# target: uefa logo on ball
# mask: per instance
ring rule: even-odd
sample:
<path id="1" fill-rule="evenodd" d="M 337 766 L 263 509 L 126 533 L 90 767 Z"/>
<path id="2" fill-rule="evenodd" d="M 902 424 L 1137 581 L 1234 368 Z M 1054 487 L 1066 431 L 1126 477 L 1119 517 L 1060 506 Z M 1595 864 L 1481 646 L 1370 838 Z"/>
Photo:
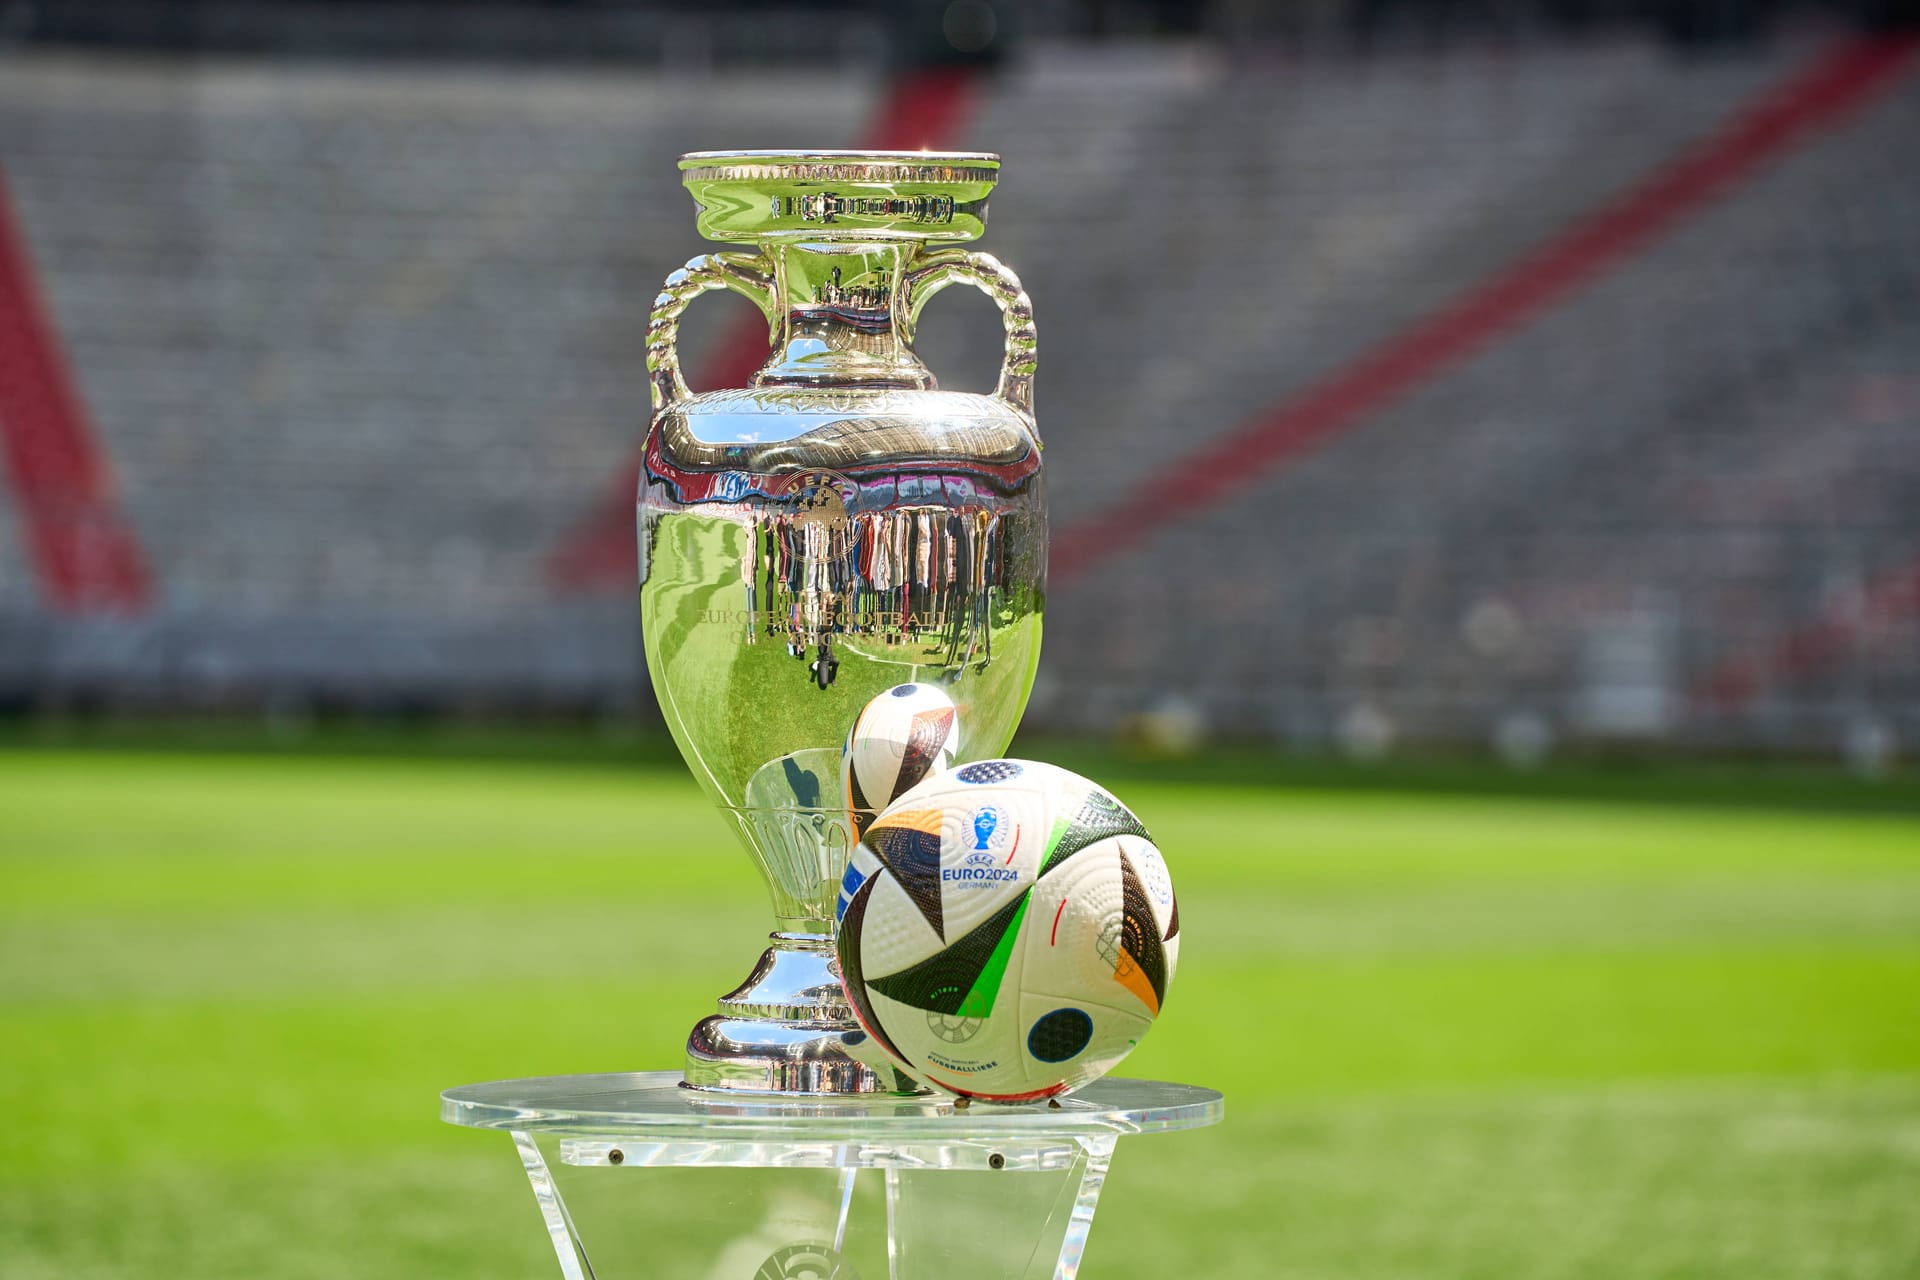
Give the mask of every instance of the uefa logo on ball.
<path id="1" fill-rule="evenodd" d="M 973 848 L 975 852 L 1000 852 L 1005 850 L 1013 835 L 1013 826 L 1004 809 L 995 804 L 986 804 L 975 809 L 972 816 Z"/>

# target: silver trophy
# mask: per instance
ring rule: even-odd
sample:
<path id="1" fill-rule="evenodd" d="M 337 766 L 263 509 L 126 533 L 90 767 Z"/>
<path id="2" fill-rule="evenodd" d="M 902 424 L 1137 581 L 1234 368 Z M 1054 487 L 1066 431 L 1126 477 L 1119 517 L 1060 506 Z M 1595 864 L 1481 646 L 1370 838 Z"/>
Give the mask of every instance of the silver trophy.
<path id="1" fill-rule="evenodd" d="M 652 310 L 647 352 L 654 404 L 638 498 L 641 600 L 648 665 L 660 708 L 685 759 L 756 860 L 771 893 L 775 930 L 753 973 L 690 1033 L 685 1081 L 698 1089 L 838 1095 L 913 1090 L 862 1041 L 834 969 L 832 933 L 838 886 L 854 836 L 840 770 L 841 745 L 856 714 L 876 694 L 907 681 L 937 684 L 959 708 L 961 760 L 1003 754 L 1027 701 L 1040 649 L 1048 533 L 1040 448 L 1031 408 L 1036 343 L 1029 301 L 1016 277 L 992 257 L 951 247 L 981 235 L 999 158 L 983 153 L 769 152 L 690 153 L 679 162 L 706 238 L 752 248 L 699 256 L 669 277 Z M 1005 360 L 993 395 L 943 391 L 910 347 L 916 319 L 931 296 L 961 282 L 993 297 L 1005 319 Z M 722 287 L 751 298 L 769 318 L 771 356 L 746 387 L 692 395 L 674 351 L 679 315 L 694 297 Z"/>

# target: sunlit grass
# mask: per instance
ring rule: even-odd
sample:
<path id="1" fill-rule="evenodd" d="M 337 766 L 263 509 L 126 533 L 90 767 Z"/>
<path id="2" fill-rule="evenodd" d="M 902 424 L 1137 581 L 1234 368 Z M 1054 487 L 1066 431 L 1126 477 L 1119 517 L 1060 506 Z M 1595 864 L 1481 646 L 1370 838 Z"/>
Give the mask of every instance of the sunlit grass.
<path id="1" fill-rule="evenodd" d="M 1135 778 L 1118 787 L 1155 830 L 1182 890 L 1183 964 L 1163 1022 L 1123 1070 L 1216 1084 L 1232 1098 L 1221 1130 L 1124 1144 L 1086 1275 L 1265 1275 L 1358 1279 L 1519 1277 L 1891 1280 L 1920 1273 L 1920 819 L 1568 798 L 1181 785 Z M 505 1139 L 441 1126 L 434 1096 L 444 1085 L 504 1076 L 674 1066 L 685 1030 L 752 962 L 765 905 L 753 871 L 682 771 L 663 766 L 0 750 L 0 1160 L 0 1276 L 21 1278 L 547 1275 L 552 1259 Z"/>

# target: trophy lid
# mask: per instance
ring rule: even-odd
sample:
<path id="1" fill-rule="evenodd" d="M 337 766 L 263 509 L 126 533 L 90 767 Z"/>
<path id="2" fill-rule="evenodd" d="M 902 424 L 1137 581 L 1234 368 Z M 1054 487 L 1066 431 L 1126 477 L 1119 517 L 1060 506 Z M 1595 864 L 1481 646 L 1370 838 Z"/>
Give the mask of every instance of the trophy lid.
<path id="1" fill-rule="evenodd" d="M 955 242 L 976 240 L 985 229 L 988 195 L 998 179 L 999 157 L 991 153 L 833 150 L 765 150 L 686 153 L 679 160 L 683 181 L 699 205 L 698 228 L 706 239 L 741 242 L 770 237 L 797 239 L 873 238 Z"/>

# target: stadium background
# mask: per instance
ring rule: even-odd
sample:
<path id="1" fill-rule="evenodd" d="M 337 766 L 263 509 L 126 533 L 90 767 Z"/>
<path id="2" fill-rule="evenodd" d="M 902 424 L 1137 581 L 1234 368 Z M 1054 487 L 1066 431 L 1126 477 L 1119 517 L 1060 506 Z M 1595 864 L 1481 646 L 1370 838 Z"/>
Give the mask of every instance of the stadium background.
<path id="1" fill-rule="evenodd" d="M 1166 1021 L 1125 1070 L 1219 1084 L 1234 1100 L 1222 1130 L 1123 1149 L 1089 1257 L 1089 1275 L 1893 1279 L 1920 1269 L 1920 790 L 1902 757 L 1920 737 L 1920 63 L 1910 7 L 1588 0 L 766 4 L 17 1 L 0 9 L 0 1104 L 0 1275 L 14 1277 L 537 1275 L 552 1263 L 505 1148 L 434 1123 L 433 1092 L 465 1079 L 671 1064 L 685 1028 L 746 966 L 761 894 L 657 731 L 633 605 L 631 471 L 646 411 L 642 334 L 660 278 L 701 247 L 672 160 L 685 149 L 805 145 L 984 148 L 1006 158 L 987 241 L 1035 296 L 1056 537 L 1046 650 L 1022 748 L 1095 773 L 1146 816 L 1180 879 L 1188 948 Z M 740 383 L 764 342 L 744 303 L 712 299 L 688 313 L 684 351 L 696 387 Z M 950 386 L 988 385 L 999 333 L 984 299 L 931 308 L 919 349 Z M 679 1237 L 653 1242 L 670 1273 L 751 1274 Z"/>
<path id="2" fill-rule="evenodd" d="M 1043 410 L 1058 532 L 1048 649 L 1031 719 L 1044 728 L 1100 732 L 1167 705 L 1221 733 L 1301 747 L 1619 741 L 1872 755 L 1920 733 L 1920 168 L 1902 158 L 1920 114 L 1904 37 L 1842 41 L 1804 12 L 1703 49 L 1604 23 L 1576 39 L 1523 12 L 1421 32 L 1418 5 L 1383 9 L 1371 53 L 1332 32 L 1263 31 L 1253 7 L 1216 5 L 1189 39 L 1066 39 L 1072 6 L 1039 7 L 1003 58 L 904 69 L 882 55 L 917 28 L 864 11 L 724 9 L 712 20 L 599 7 L 188 6 L 193 55 L 62 43 L 99 26 L 164 44 L 166 7 L 51 6 L 0 82 L 0 162 L 9 210 L 0 323 L 15 360 L 0 391 L 8 463 L 0 523 L 0 689 L 12 704 L 548 707 L 652 718 L 632 601 L 631 467 L 647 408 L 640 338 L 660 279 L 699 247 L 671 158 L 690 148 L 803 144 L 994 147 L 1006 157 L 990 246 L 1028 279 L 1047 338 Z M 697 385 L 738 385 L 765 345 L 732 299 L 695 309 L 686 361 Z M 979 301 L 935 308 L 922 347 L 953 386 L 989 382 L 998 333 Z M 1255 464 L 1217 475 L 1229 439 L 1251 440 Z"/>

